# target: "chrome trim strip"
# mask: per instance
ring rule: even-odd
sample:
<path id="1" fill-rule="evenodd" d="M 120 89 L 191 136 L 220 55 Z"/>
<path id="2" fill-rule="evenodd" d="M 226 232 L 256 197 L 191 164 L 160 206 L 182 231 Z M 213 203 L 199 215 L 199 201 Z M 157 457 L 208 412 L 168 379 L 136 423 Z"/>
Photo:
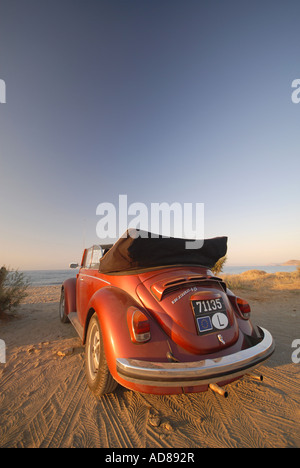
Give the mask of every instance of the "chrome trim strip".
<path id="1" fill-rule="evenodd" d="M 90 275 L 83 273 L 79 273 L 79 279 L 82 276 L 88 277 L 93 279 L 101 281 L 110 285 L 111 285 L 111 283 L 101 278 L 96 277 L 92 275 Z"/>
<path id="2" fill-rule="evenodd" d="M 266 330 L 259 327 L 263 338 L 261 342 L 250 348 L 223 357 L 192 362 L 180 363 L 151 362 L 132 359 L 117 358 L 116 363 L 119 376 L 129 382 L 133 382 L 142 385 L 164 387 L 180 387 L 201 385 L 205 385 L 209 383 L 220 382 L 244 375 L 248 370 L 258 366 L 263 361 L 269 358 L 274 351 L 275 345 L 271 334 Z"/>

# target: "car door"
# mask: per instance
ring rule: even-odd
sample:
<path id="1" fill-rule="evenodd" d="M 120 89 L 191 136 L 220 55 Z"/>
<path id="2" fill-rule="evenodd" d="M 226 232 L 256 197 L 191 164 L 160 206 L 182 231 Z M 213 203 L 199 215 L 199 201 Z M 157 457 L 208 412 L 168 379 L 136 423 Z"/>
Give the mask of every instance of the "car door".
<path id="1" fill-rule="evenodd" d="M 77 283 L 77 312 L 79 320 L 82 326 L 84 326 L 84 324 L 88 310 L 87 310 L 90 299 L 97 289 L 103 286 L 103 284 L 97 277 L 100 263 L 100 259 L 103 255 L 103 251 L 100 246 L 94 245 L 94 246 L 86 250 L 84 254 L 83 259 L 82 266 L 79 273 Z"/>
<path id="2" fill-rule="evenodd" d="M 91 263 L 92 255 L 92 248 L 90 248 L 85 250 L 84 254 L 81 268 L 78 275 L 77 281 L 76 298 L 77 308 L 77 312 L 78 318 L 82 326 L 84 326 L 84 322 L 85 312 L 89 299 L 88 295 L 89 283 L 89 275 L 88 275 Z"/>

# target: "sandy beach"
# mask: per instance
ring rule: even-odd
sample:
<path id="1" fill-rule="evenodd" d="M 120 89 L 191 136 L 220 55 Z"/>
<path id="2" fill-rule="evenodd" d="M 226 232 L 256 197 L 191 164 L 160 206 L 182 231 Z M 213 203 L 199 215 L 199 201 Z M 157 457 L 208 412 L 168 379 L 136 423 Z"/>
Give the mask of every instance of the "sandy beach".
<path id="1" fill-rule="evenodd" d="M 300 338 L 300 292 L 299 283 L 289 281 L 287 276 L 274 275 L 246 274 L 229 279 L 230 286 L 235 293 L 249 300 L 252 308 L 252 321 L 270 330 L 276 341 L 276 351 L 269 361 L 260 368 L 265 380 L 261 383 L 247 377 L 228 386 L 229 397 L 225 399 L 211 392 L 173 396 L 160 396 L 140 394 L 119 386 L 115 392 L 97 401 L 86 387 L 83 356 L 84 350 L 72 326 L 61 324 L 58 317 L 59 286 L 31 288 L 25 301 L 10 317 L 0 320 L 0 338 L 6 342 L 7 364 L 0 364 L 0 447 L 87 447 L 128 448 L 267 447 L 300 447 L 300 365 L 292 362 L 292 341 Z"/>

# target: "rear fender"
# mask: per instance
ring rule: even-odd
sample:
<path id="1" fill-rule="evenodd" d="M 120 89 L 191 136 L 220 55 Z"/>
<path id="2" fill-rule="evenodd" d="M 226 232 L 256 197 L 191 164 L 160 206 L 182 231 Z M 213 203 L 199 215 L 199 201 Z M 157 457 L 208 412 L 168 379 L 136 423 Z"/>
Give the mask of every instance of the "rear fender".
<path id="1" fill-rule="evenodd" d="M 116 359 L 121 357 L 126 358 L 147 359 L 160 360 L 165 357 L 168 350 L 167 337 L 163 331 L 141 304 L 124 291 L 115 287 L 104 287 L 93 295 L 89 303 L 88 310 L 88 314 L 85 322 L 84 339 L 85 342 L 89 319 L 96 312 L 101 328 L 104 344 L 104 348 L 109 369 L 114 378 L 123 384 L 119 378 L 116 369 Z M 150 342 L 138 344 L 132 342 L 129 331 L 127 321 L 127 309 L 132 306 L 136 307 L 147 315 L 150 321 L 151 338 Z"/>
<path id="2" fill-rule="evenodd" d="M 76 304 L 76 286 L 77 278 L 70 278 L 63 282 L 62 289 L 64 290 L 65 296 L 65 314 L 68 315 L 72 312 L 76 312 L 77 311 Z"/>

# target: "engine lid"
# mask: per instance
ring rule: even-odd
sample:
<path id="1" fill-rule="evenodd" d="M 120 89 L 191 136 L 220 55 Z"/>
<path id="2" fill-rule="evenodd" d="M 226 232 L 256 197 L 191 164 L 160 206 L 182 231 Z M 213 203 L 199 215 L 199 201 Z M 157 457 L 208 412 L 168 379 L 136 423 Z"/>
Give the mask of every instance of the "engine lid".
<path id="1" fill-rule="evenodd" d="M 195 354 L 205 354 L 212 353 L 232 345 L 237 341 L 239 334 L 237 321 L 229 300 L 218 278 L 202 275 L 191 273 L 168 277 L 153 277 L 138 286 L 137 293 L 140 299 L 171 339 L 186 350 Z"/>

